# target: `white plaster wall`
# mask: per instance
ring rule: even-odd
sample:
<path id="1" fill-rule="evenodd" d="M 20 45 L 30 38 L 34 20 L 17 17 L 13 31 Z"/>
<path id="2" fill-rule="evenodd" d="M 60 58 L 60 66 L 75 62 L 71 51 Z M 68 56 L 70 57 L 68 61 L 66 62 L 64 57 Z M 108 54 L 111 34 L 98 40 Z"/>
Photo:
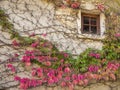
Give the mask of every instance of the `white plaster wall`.
<path id="1" fill-rule="evenodd" d="M 81 34 L 81 10 L 79 10 L 78 15 L 77 21 L 78 29 L 78 33 Z"/>
<path id="2" fill-rule="evenodd" d="M 100 15 L 100 31 L 101 31 L 100 35 L 103 36 L 105 31 L 105 16 L 102 12 Z"/>
<path id="3" fill-rule="evenodd" d="M 9 20 L 13 23 L 15 28 L 21 35 L 26 36 L 34 32 L 34 33 L 43 38 L 49 40 L 55 44 L 59 49 L 59 50 L 64 51 L 66 50 L 72 53 L 73 54 L 79 54 L 88 48 L 92 48 L 101 49 L 102 47 L 102 43 L 97 41 L 80 39 L 82 38 L 80 37 L 88 38 L 88 37 L 92 38 L 96 38 L 100 39 L 102 37 L 96 36 L 92 36 L 92 37 L 88 35 L 82 35 L 80 31 L 81 27 L 81 17 L 80 15 L 81 11 L 79 11 L 79 15 L 75 17 L 69 13 L 65 11 L 64 15 L 62 13 L 59 13 L 59 17 L 61 18 L 56 18 L 56 17 L 58 14 L 53 5 L 52 4 L 48 4 L 40 0 L 6 0 L 4 1 L 0 1 L 0 7 L 5 10 L 5 11 L 9 16 Z M 47 36 L 45 37 L 41 34 L 47 34 Z M 101 27 L 102 26 L 104 25 L 101 23 Z M 103 17 L 102 14 L 101 17 Z M 103 18 L 102 21 L 100 21 L 103 22 Z M 76 23 L 80 22 L 79 23 L 79 24 Z M 65 14 L 66 16 L 64 17 Z"/>

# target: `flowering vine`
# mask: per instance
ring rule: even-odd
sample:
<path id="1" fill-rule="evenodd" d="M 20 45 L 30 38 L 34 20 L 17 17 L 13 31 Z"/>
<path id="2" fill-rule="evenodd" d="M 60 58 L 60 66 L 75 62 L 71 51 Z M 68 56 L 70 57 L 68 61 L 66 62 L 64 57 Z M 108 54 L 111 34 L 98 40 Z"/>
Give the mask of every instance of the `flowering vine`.
<path id="1" fill-rule="evenodd" d="M 88 51 L 90 52 L 86 51 L 88 52 L 83 54 L 86 56 L 80 57 L 83 59 L 79 60 L 78 64 L 85 65 L 87 66 L 85 66 L 87 70 L 87 71 L 80 73 L 82 72 L 76 72 L 75 66 L 73 62 L 75 59 L 72 58 L 69 53 L 64 52 L 60 52 L 56 49 L 54 47 L 50 42 L 39 39 L 37 39 L 30 43 L 29 47 L 33 48 L 30 50 L 26 50 L 21 58 L 22 64 L 23 62 L 25 66 L 34 67 L 30 70 L 32 78 L 25 77 L 21 78 L 21 77 L 15 75 L 14 80 L 18 81 L 20 83 L 19 88 L 25 90 L 31 87 L 34 87 L 44 85 L 49 85 L 47 86 L 55 85 L 59 85 L 62 87 L 67 87 L 70 89 L 68 90 L 73 90 L 75 85 L 86 86 L 93 80 L 99 81 L 104 80 L 106 81 L 111 80 L 117 80 L 116 73 L 120 67 L 120 63 L 119 62 L 111 61 L 106 62 L 106 59 L 102 59 L 101 61 L 102 55 L 102 54 L 98 52 Z M 9 69 L 13 72 L 16 72 L 16 68 L 11 64 L 8 64 L 7 67 Z M 20 47 L 20 44 L 18 44 L 18 41 L 13 41 L 13 45 L 19 47 Z M 14 53 L 14 57 L 18 58 L 20 55 L 16 53 L 15 55 Z M 86 63 L 85 59 L 92 60 L 87 62 Z M 95 63 L 97 60 L 98 64 L 93 63 L 95 60 Z M 119 35 L 115 35 L 115 36 L 117 39 Z M 30 38 L 31 38 L 35 35 L 31 35 Z M 35 64 L 37 64 L 37 66 L 32 66 Z M 48 49 L 45 51 L 43 50 Z M 54 52 L 54 53 L 52 52 L 53 50 Z M 88 63 L 87 65 L 85 64 Z M 81 69 L 80 66 L 79 68 Z"/>

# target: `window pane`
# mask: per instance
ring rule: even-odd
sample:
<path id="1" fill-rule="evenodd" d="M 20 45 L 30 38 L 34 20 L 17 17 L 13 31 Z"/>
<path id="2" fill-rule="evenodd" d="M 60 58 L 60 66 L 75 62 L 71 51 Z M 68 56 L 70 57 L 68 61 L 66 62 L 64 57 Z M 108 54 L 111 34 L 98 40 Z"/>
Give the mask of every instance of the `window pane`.
<path id="1" fill-rule="evenodd" d="M 98 19 L 94 18 L 91 18 L 91 25 L 97 25 L 97 21 L 96 20 Z"/>
<path id="2" fill-rule="evenodd" d="M 83 21 L 85 21 L 83 23 L 85 24 L 89 24 L 89 17 L 83 17 Z"/>
<path id="3" fill-rule="evenodd" d="M 91 26 L 91 33 L 96 34 L 97 32 L 97 27 L 95 26 Z"/>
<path id="4" fill-rule="evenodd" d="M 84 25 L 83 28 L 83 33 L 89 33 L 89 25 Z"/>

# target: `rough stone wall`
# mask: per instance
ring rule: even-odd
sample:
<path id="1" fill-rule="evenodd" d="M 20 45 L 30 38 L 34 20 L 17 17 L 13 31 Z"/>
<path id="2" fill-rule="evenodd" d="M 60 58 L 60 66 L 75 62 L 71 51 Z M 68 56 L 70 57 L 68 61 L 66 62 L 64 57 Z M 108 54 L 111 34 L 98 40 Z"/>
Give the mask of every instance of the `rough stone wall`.
<path id="1" fill-rule="evenodd" d="M 18 32 L 23 36 L 27 36 L 32 33 L 34 33 L 41 37 L 49 40 L 56 44 L 57 47 L 61 50 L 68 50 L 72 53 L 74 54 L 78 54 L 84 50 L 89 47 L 94 48 L 100 49 L 102 47 L 102 43 L 98 41 L 94 41 L 94 39 L 99 39 L 99 37 L 98 36 L 91 36 L 94 38 L 88 39 L 86 38 L 92 37 L 90 36 L 84 36 L 79 34 L 78 31 L 79 26 L 77 24 L 77 18 L 71 15 L 64 16 L 63 14 L 58 14 L 58 13 L 55 8 L 52 4 L 48 4 L 39 0 L 3 0 L 1 1 L 0 2 L 0 7 L 5 10 L 5 11 L 9 16 L 9 21 L 13 23 L 16 30 Z M 18 86 L 17 88 L 18 82 L 14 81 L 14 74 L 9 71 L 5 66 L 12 58 L 10 59 L 11 56 L 15 54 L 14 53 L 22 54 L 23 50 L 21 49 L 16 49 L 11 46 L 12 40 L 10 40 L 10 36 L 7 32 L 3 32 L 0 27 L 0 90 L 18 90 Z M 104 84 L 98 83 L 100 84 L 94 84 L 87 87 L 82 87 L 76 86 L 75 90 L 120 90 L 120 82 L 116 82 L 114 83 L 110 83 Z M 19 66 L 19 61 L 18 61 L 13 64 L 17 67 L 17 75 L 23 77 L 29 77 L 30 75 L 20 64 Z M 67 88 L 61 88 L 58 86 L 53 87 L 49 87 L 41 86 L 42 87 L 33 88 L 28 90 L 67 90 Z M 67 13 L 66 11 L 63 12 Z M 68 11 L 71 12 L 71 11 L 72 10 Z"/>
<path id="2" fill-rule="evenodd" d="M 13 23 L 15 28 L 21 35 L 26 36 L 24 35 L 28 36 L 29 34 L 34 33 L 41 37 L 42 37 L 53 42 L 59 49 L 59 50 L 64 51 L 66 50 L 73 54 L 79 54 L 87 48 L 94 48 L 101 49 L 103 44 L 95 39 L 100 39 L 102 38 L 96 35 L 83 35 L 79 34 L 78 30 L 79 26 L 77 24 L 77 17 L 74 17 L 74 15 L 70 15 L 72 14 L 66 16 L 63 14 L 59 14 L 58 16 L 58 13 L 53 5 L 49 3 L 49 4 L 40 0 L 2 0 L 4 1 L 0 1 L 0 7 L 2 7 L 9 16 L 9 20 Z M 72 11 L 68 11 L 68 13 L 70 12 Z M 65 13 L 67 13 L 66 10 Z M 91 39 L 88 39 L 89 38 Z"/>
<path id="3" fill-rule="evenodd" d="M 6 88 L 8 88 L 18 85 L 18 82 L 14 81 L 14 73 L 11 73 L 11 71 L 7 69 L 6 65 L 10 63 L 13 59 L 14 58 L 11 58 L 12 55 L 13 57 L 15 53 L 22 54 L 20 53 L 24 51 L 21 49 L 16 49 L 13 47 L 11 45 L 12 40 L 10 40 L 10 35 L 8 33 L 4 32 L 1 31 L 1 28 L 0 30 L 0 90 L 6 90 Z M 28 72 L 24 70 L 24 68 L 20 65 L 19 64 L 20 61 L 17 60 L 14 64 L 17 68 L 18 75 L 24 76 L 29 74 L 27 74 Z"/>

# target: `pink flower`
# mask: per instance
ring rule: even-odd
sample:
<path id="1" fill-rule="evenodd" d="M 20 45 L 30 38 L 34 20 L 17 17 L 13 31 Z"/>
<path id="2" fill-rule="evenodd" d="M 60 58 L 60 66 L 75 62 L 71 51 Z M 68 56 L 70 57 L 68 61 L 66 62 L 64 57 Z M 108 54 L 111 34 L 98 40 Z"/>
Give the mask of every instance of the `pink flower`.
<path id="1" fill-rule="evenodd" d="M 94 53 L 90 53 L 89 56 L 94 57 L 98 59 L 100 58 L 100 54 Z"/>
<path id="2" fill-rule="evenodd" d="M 43 72 L 42 68 L 38 68 L 37 70 L 37 74 L 40 78 L 41 77 L 43 76 Z"/>
<path id="3" fill-rule="evenodd" d="M 93 74 L 93 79 L 99 80 L 99 75 L 95 74 Z"/>
<path id="4" fill-rule="evenodd" d="M 111 74 L 108 75 L 114 80 L 116 80 L 116 76 L 115 75 L 111 73 Z"/>
<path id="5" fill-rule="evenodd" d="M 7 64 L 8 69 L 9 68 L 12 68 L 14 66 L 11 64 Z"/>
<path id="6" fill-rule="evenodd" d="M 47 74 L 48 77 L 50 78 L 54 77 L 55 73 L 55 71 L 53 70 L 49 70 L 49 72 Z"/>
<path id="7" fill-rule="evenodd" d="M 119 67 L 119 63 L 114 63 L 110 62 L 107 64 L 107 68 L 114 71 L 118 70 L 120 66 Z"/>
<path id="8" fill-rule="evenodd" d="M 88 67 L 88 71 L 93 72 L 97 72 L 99 70 L 99 66 L 93 65 L 92 65 Z"/>
<path id="9" fill-rule="evenodd" d="M 98 4 L 97 7 L 99 10 L 103 12 L 105 10 L 105 6 L 102 4 Z"/>
<path id="10" fill-rule="evenodd" d="M 40 77 L 44 76 L 43 75 L 43 73 L 41 72 L 37 72 L 37 75 Z"/>
<path id="11" fill-rule="evenodd" d="M 18 76 L 16 76 L 15 75 L 14 80 L 19 81 L 22 79 Z"/>
<path id="12" fill-rule="evenodd" d="M 15 52 L 14 56 L 17 57 L 20 55 L 16 53 Z"/>
<path id="13" fill-rule="evenodd" d="M 20 89 L 22 89 L 26 90 L 27 89 L 24 83 L 20 83 Z"/>
<path id="14" fill-rule="evenodd" d="M 64 61 L 64 59 L 61 59 L 60 62 L 63 63 Z"/>
<path id="15" fill-rule="evenodd" d="M 67 85 L 66 82 L 62 81 L 61 84 L 62 87 L 65 87 Z"/>
<path id="16" fill-rule="evenodd" d="M 26 62 L 25 65 L 27 66 L 31 66 L 31 62 Z"/>
<path id="17" fill-rule="evenodd" d="M 39 85 L 42 85 L 43 81 L 42 83 L 42 80 L 31 79 L 27 78 L 21 78 L 17 76 L 16 75 L 15 80 L 16 80 L 20 82 L 20 89 L 25 90 L 29 88 L 30 87 L 35 87 Z"/>
<path id="18" fill-rule="evenodd" d="M 34 32 L 30 34 L 29 37 L 31 37 L 35 36 L 35 33 Z"/>
<path id="19" fill-rule="evenodd" d="M 7 64 L 7 67 L 13 72 L 17 71 L 16 70 L 15 67 L 11 64 Z"/>
<path id="20" fill-rule="evenodd" d="M 72 84 L 73 83 L 75 85 L 79 84 L 78 83 L 78 80 L 73 80 Z"/>
<path id="21" fill-rule="evenodd" d="M 62 9 L 65 9 L 67 6 L 63 4 L 60 6 Z"/>
<path id="22" fill-rule="evenodd" d="M 75 79 L 77 79 L 77 75 L 75 74 L 73 74 L 72 77 L 73 81 Z"/>
<path id="23" fill-rule="evenodd" d="M 85 78 L 84 75 L 80 74 L 78 74 L 78 80 L 83 80 Z"/>
<path id="24" fill-rule="evenodd" d="M 62 79 L 62 75 L 60 74 L 58 74 L 57 77 L 58 79 Z"/>
<path id="25" fill-rule="evenodd" d="M 45 37 L 48 35 L 45 33 L 43 33 L 42 36 Z"/>
<path id="26" fill-rule="evenodd" d="M 120 33 L 116 33 L 115 36 L 116 37 L 120 37 Z"/>
<path id="27" fill-rule="evenodd" d="M 49 86 L 50 85 L 54 83 L 54 80 L 50 78 L 48 81 Z"/>
<path id="28" fill-rule="evenodd" d="M 70 77 L 68 76 L 66 76 L 65 79 L 65 81 L 70 81 Z"/>
<path id="29" fill-rule="evenodd" d="M 89 73 L 88 76 L 89 79 L 94 79 L 95 78 L 94 75 L 95 74 Z"/>
<path id="30" fill-rule="evenodd" d="M 76 9 L 80 7 L 80 3 L 79 2 L 75 2 L 71 4 L 71 7 L 74 9 Z"/>
<path id="31" fill-rule="evenodd" d="M 31 47 L 37 47 L 39 44 L 39 42 L 35 42 L 31 44 Z"/>
<path id="32" fill-rule="evenodd" d="M 33 87 L 36 87 L 37 86 L 37 80 L 34 79 L 30 79 L 27 81 L 27 83 L 30 83 L 30 86 L 28 87 L 33 86 Z M 31 83 L 30 82 L 31 82 Z"/>
<path id="33" fill-rule="evenodd" d="M 68 84 L 69 90 L 75 90 L 72 88 L 74 88 L 73 84 L 70 82 L 68 82 Z"/>
<path id="34" fill-rule="evenodd" d="M 68 53 L 63 53 L 64 57 L 67 58 L 69 57 Z"/>
<path id="35" fill-rule="evenodd" d="M 51 78 L 53 79 L 55 83 L 56 83 L 60 80 L 56 77 Z"/>
<path id="36" fill-rule="evenodd" d="M 22 61 L 25 62 L 26 65 L 29 66 L 31 65 L 31 60 L 35 59 L 34 52 L 32 51 L 26 51 L 24 56 L 22 57 Z"/>
<path id="37" fill-rule="evenodd" d="M 33 70 L 31 74 L 33 75 L 31 76 L 35 76 L 37 72 L 34 70 Z"/>
<path id="38" fill-rule="evenodd" d="M 70 73 L 71 71 L 69 67 L 66 67 L 64 70 L 65 73 Z"/>
<path id="39" fill-rule="evenodd" d="M 37 83 L 38 85 L 42 85 L 42 80 L 38 80 Z"/>
<path id="40" fill-rule="evenodd" d="M 62 67 L 61 66 L 57 68 L 57 70 L 62 71 Z"/>
<path id="41" fill-rule="evenodd" d="M 51 62 L 50 61 L 46 61 L 45 64 L 47 66 L 51 66 Z"/>
<path id="42" fill-rule="evenodd" d="M 88 85 L 88 80 L 86 79 L 83 80 L 85 86 Z"/>
<path id="43" fill-rule="evenodd" d="M 13 40 L 12 43 L 13 46 L 19 46 L 20 44 L 15 40 Z"/>
<path id="44" fill-rule="evenodd" d="M 79 82 L 79 85 L 84 85 L 84 83 L 81 79 Z"/>

